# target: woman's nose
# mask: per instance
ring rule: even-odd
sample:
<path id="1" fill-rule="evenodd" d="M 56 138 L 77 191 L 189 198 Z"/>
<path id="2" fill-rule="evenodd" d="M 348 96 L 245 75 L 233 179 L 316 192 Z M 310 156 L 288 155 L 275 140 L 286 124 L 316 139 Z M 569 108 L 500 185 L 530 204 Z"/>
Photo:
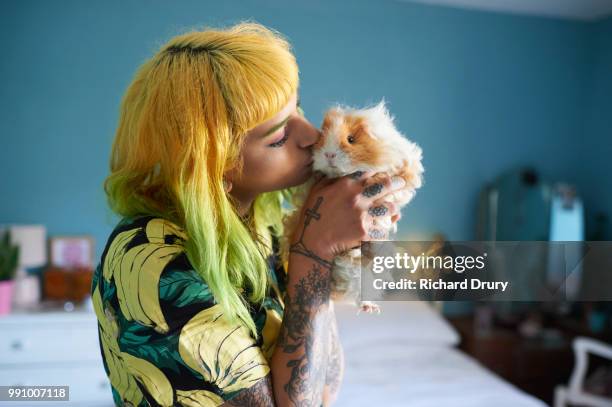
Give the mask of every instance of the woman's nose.
<path id="1" fill-rule="evenodd" d="M 316 143 L 320 138 L 322 136 L 320 130 L 318 129 L 308 122 L 305 122 L 300 143 L 302 148 L 306 148 L 310 147 Z"/>

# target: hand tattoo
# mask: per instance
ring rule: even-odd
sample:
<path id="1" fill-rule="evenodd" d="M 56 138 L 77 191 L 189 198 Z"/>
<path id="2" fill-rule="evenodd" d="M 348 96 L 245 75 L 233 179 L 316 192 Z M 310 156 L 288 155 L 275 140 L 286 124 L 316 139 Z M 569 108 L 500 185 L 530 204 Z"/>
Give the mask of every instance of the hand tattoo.
<path id="1" fill-rule="evenodd" d="M 380 206 L 372 207 L 368 209 L 368 214 L 370 214 L 372 216 L 383 216 L 388 212 L 388 208 L 386 206 L 382 205 Z"/>
<path id="2" fill-rule="evenodd" d="M 321 216 L 317 211 L 323 201 L 323 197 L 319 196 L 314 206 L 306 210 L 304 225 L 299 240 L 295 243 L 290 246 L 289 251 L 296 253 L 301 254 L 314 260 L 327 269 L 331 269 L 333 264 L 330 262 L 317 256 L 313 251 L 307 248 L 303 241 L 304 234 L 312 219 L 320 220 Z"/>
<path id="3" fill-rule="evenodd" d="M 383 189 L 383 185 L 380 183 L 375 183 L 365 188 L 362 194 L 367 197 L 371 197 L 376 195 L 380 193 Z"/>
<path id="4" fill-rule="evenodd" d="M 368 233 L 369 237 L 370 237 L 374 239 L 382 239 L 384 236 L 385 238 L 385 233 L 381 230 L 377 229 L 370 229 Z"/>
<path id="5" fill-rule="evenodd" d="M 364 173 L 364 171 L 357 171 L 349 175 L 351 178 L 356 180 L 360 178 Z"/>

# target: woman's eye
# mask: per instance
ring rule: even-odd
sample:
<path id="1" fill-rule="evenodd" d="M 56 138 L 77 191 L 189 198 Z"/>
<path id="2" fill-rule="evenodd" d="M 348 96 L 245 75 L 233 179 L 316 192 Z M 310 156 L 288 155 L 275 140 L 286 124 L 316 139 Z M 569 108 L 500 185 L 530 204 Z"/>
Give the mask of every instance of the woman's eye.
<path id="1" fill-rule="evenodd" d="M 268 146 L 275 148 L 282 147 L 280 146 L 284 145 L 287 140 L 289 136 L 286 126 L 284 129 L 284 134 L 283 138 L 278 141 L 271 144 Z"/>

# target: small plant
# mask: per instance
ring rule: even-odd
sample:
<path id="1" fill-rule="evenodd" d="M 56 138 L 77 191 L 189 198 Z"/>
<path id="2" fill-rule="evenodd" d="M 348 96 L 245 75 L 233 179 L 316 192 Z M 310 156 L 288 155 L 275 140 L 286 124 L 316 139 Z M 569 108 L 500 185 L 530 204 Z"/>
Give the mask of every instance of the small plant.
<path id="1" fill-rule="evenodd" d="M 0 281 L 12 280 L 17 269 L 19 257 L 19 246 L 11 244 L 10 231 L 6 230 L 3 234 L 0 243 Z"/>

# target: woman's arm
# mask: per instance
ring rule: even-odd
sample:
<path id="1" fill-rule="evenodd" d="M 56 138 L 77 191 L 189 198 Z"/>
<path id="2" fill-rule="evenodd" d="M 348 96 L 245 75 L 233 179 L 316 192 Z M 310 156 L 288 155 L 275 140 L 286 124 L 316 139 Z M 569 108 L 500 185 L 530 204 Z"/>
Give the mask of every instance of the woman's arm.
<path id="1" fill-rule="evenodd" d="M 285 307 L 282 325 L 271 362 L 275 400 L 278 406 L 311 406 L 318 407 L 322 405 L 331 343 L 329 339 L 330 326 L 333 315 L 330 310 L 330 262 L 333 257 L 324 260 L 307 249 L 302 252 L 292 252 L 289 259 L 288 283 L 285 298 Z"/>
<path id="2" fill-rule="evenodd" d="M 337 389 L 337 375 L 331 373 L 338 367 L 332 367 L 328 362 L 337 360 L 332 357 L 336 341 L 331 341 L 335 324 L 335 316 L 331 307 L 330 292 L 330 269 L 325 260 L 311 252 L 312 256 L 304 254 L 292 253 L 289 258 L 288 284 L 284 299 L 285 305 L 283 319 L 270 365 L 271 374 L 251 387 L 242 391 L 235 397 L 225 403 L 223 407 L 247 406 L 251 407 L 298 406 L 327 406 L 329 397 L 334 393 L 332 389 Z M 330 255 L 329 262 L 334 257 Z"/>
<path id="3" fill-rule="evenodd" d="M 224 405 L 228 407 L 245 406 L 255 406 L 259 407 L 304 405 L 311 406 L 331 406 L 337 397 L 344 370 L 344 356 L 339 339 L 333 301 L 329 300 L 329 288 L 323 288 L 326 284 L 325 275 L 317 277 L 316 273 L 320 273 L 320 267 L 311 260 L 310 264 L 314 273 L 309 274 L 310 278 L 303 279 L 292 287 L 292 293 L 285 296 L 285 315 L 271 364 L 272 374 L 250 388 L 245 390 Z M 294 261 L 295 267 L 307 265 L 309 261 Z M 275 380 L 273 385 L 271 378 L 273 374 Z M 276 405 L 272 394 L 276 394 Z"/>
<path id="4" fill-rule="evenodd" d="M 392 203 L 377 201 L 395 190 L 387 174 L 375 174 L 370 181 L 370 173 L 363 173 L 360 177 L 346 176 L 337 180 L 319 179 L 312 187 L 302 210 L 299 226 L 292 236 L 289 254 L 283 318 L 270 366 L 274 400 L 277 406 L 287 407 L 294 406 L 319 407 L 333 399 L 339 387 L 341 375 L 333 374 L 334 370 L 342 372 L 342 358 L 338 340 L 330 341 L 330 333 L 335 327 L 335 319 L 330 298 L 332 263 L 336 253 L 342 253 L 368 239 L 372 222 L 369 209 L 373 204 L 388 206 L 390 216 L 396 214 L 396 208 Z M 257 385 L 264 387 L 260 392 L 270 393 L 270 387 L 261 379 L 257 384 L 243 391 L 247 397 L 257 397 Z M 327 383 L 327 396 L 323 397 Z"/>

